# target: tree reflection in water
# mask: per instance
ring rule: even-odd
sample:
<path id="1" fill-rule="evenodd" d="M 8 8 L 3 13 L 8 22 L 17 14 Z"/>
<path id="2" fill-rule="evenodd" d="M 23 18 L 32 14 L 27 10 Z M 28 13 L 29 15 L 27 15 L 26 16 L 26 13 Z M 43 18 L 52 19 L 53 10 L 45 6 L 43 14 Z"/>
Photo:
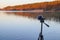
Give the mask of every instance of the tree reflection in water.
<path id="1" fill-rule="evenodd" d="M 35 18 L 39 15 L 43 15 L 46 19 L 47 20 L 52 20 L 58 22 L 60 22 L 60 12 L 50 12 L 40 13 L 28 12 L 5 12 L 8 14 L 13 14 L 17 16 L 22 16 L 30 18 L 37 19 Z"/>

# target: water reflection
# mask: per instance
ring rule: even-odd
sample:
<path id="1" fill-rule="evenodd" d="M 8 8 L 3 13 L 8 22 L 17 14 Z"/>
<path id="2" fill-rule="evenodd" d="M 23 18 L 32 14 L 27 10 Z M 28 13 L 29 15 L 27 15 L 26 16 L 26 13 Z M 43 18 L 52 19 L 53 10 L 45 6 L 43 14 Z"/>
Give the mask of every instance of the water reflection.
<path id="1" fill-rule="evenodd" d="M 38 36 L 39 35 L 37 35 L 39 30 L 38 27 L 35 27 L 39 24 L 36 23 L 35 25 L 35 21 L 38 22 L 35 20 L 34 22 L 34 20 L 26 18 L 28 17 L 18 16 L 12 15 L 8 15 L 4 13 L 1 13 L 0 20 L 0 40 L 36 40 Z"/>
<path id="2" fill-rule="evenodd" d="M 13 14 L 18 16 L 22 16 L 30 18 L 37 19 L 38 14 L 39 15 L 43 15 L 46 19 L 46 20 L 50 20 L 58 22 L 60 22 L 60 12 L 50 12 L 40 13 L 28 12 L 9 12 L 6 14 Z"/>
<path id="3" fill-rule="evenodd" d="M 15 13 L 13 12 L 6 13 L 10 15 L 13 14 L 17 16 L 23 16 L 26 17 L 30 19 L 30 18 L 33 18 L 34 20 L 37 19 L 37 17 L 38 15 L 43 15 L 46 18 L 46 20 L 55 21 L 55 22 L 59 22 L 60 23 L 60 12 L 54 12 L 52 13 L 52 12 L 49 12 L 49 13 L 47 12 L 46 13 L 32 13 L 32 12 L 15 12 Z M 40 40 L 41 37 L 43 38 L 43 40 L 48 40 L 48 39 L 43 38 L 44 36 L 39 34 L 39 37 L 37 39 Z M 55 40 L 53 36 L 52 39 L 50 39 L 49 37 L 46 37 L 46 38 L 49 38 L 49 40 L 51 40 L 54 39 Z M 45 35 L 46 36 L 46 34 Z M 50 34 L 50 33 L 49 33 Z M 51 36 L 50 36 L 51 37 Z M 59 39 L 58 40 L 59 40 Z"/>
<path id="4" fill-rule="evenodd" d="M 46 19 L 47 23 L 51 26 L 48 28 L 44 25 L 43 33 L 44 39 L 45 40 L 60 40 L 59 36 L 60 38 L 60 31 L 59 33 L 60 27 L 59 28 L 60 24 L 60 23 L 56 23 L 59 22 L 60 22 L 60 13 L 34 13 L 24 12 L 26 13 L 22 12 L 24 13 L 20 12 L 7 12 L 3 13 L 4 12 L 0 13 L 0 40 L 38 40 L 38 38 L 40 34 L 39 35 L 40 31 L 40 26 L 41 26 L 39 21 L 37 19 L 38 14 L 39 15 L 43 15 Z"/>

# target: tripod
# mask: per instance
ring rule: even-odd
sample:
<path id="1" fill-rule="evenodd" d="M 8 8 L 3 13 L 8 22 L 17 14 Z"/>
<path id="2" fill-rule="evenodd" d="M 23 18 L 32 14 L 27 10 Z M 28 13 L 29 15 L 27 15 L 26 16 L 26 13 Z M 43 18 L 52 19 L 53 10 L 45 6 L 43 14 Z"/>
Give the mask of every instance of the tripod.
<path id="1" fill-rule="evenodd" d="M 44 40 L 42 32 L 43 30 L 43 22 L 48 28 L 49 26 L 49 25 L 45 23 L 44 22 L 45 18 L 42 16 L 38 16 L 38 20 L 40 20 L 41 24 L 41 32 L 40 32 L 38 40 Z"/>

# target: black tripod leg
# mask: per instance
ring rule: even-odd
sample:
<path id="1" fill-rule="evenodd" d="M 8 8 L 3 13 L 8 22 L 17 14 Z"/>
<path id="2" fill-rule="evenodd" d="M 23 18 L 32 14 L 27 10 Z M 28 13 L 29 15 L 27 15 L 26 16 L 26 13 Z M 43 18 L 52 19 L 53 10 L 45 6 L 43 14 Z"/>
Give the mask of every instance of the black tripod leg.
<path id="1" fill-rule="evenodd" d="M 43 35 L 41 35 L 40 38 L 40 40 L 44 40 Z"/>
<path id="2" fill-rule="evenodd" d="M 39 40 L 44 40 L 43 35 L 40 35 L 38 39 Z"/>

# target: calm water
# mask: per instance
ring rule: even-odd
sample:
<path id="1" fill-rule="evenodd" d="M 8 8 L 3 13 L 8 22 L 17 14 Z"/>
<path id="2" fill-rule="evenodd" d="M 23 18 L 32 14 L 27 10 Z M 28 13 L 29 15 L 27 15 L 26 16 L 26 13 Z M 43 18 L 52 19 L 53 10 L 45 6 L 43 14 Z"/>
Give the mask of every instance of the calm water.
<path id="1" fill-rule="evenodd" d="M 44 40 L 60 40 L 60 13 L 24 13 L 20 12 L 22 13 L 18 12 L 0 12 L 0 40 L 38 40 L 39 35 L 40 31 L 40 27 L 41 27 L 39 20 L 37 20 L 37 16 L 39 15 L 43 15 L 46 19 L 45 22 L 50 25 L 49 29 L 48 26 L 47 28 L 45 24 L 43 30 Z"/>

